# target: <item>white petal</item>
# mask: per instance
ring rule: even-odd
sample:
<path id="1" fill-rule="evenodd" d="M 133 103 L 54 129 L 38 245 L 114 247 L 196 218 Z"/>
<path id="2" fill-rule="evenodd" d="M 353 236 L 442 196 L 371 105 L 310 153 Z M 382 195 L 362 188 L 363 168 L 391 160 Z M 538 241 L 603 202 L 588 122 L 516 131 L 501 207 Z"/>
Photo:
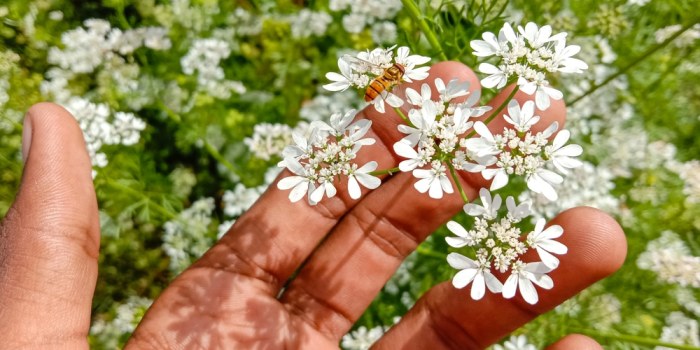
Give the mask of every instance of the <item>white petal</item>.
<path id="1" fill-rule="evenodd" d="M 439 199 L 443 197 L 443 190 L 441 186 L 441 184 L 439 180 L 435 178 L 432 178 L 431 181 L 429 191 L 429 195 L 430 197 L 435 199 Z"/>
<path id="2" fill-rule="evenodd" d="M 534 286 L 530 280 L 522 274 L 519 278 L 519 289 L 520 293 L 525 301 L 530 304 L 536 304 L 538 301 L 538 297 L 537 292 Z"/>
<path id="3" fill-rule="evenodd" d="M 568 130 L 564 129 L 565 130 L 562 130 L 558 133 L 557 134 L 552 142 L 552 148 L 556 150 L 558 150 L 568 141 L 570 137 L 570 133 Z"/>
<path id="4" fill-rule="evenodd" d="M 518 284 L 518 275 L 516 274 L 511 274 L 507 279 L 502 289 L 502 294 L 504 298 L 509 299 L 513 297 L 515 295 Z"/>
<path id="5" fill-rule="evenodd" d="M 441 176 L 439 179 L 439 181 L 443 191 L 450 194 L 453 193 L 453 187 L 450 180 L 447 176 Z"/>
<path id="6" fill-rule="evenodd" d="M 414 184 L 414 188 L 420 192 L 421 193 L 426 193 L 429 189 L 431 186 L 431 179 L 427 178 L 423 178 Z"/>
<path id="7" fill-rule="evenodd" d="M 290 193 L 289 196 L 290 201 L 295 202 L 299 201 L 302 198 L 308 193 L 309 189 L 309 182 L 305 181 L 304 181 L 295 186 Z"/>
<path id="8" fill-rule="evenodd" d="M 374 189 L 378 188 L 381 184 L 381 180 L 379 178 L 372 175 L 367 174 L 363 173 L 360 173 L 355 175 L 360 184 L 366 188 L 370 189 Z"/>
<path id="9" fill-rule="evenodd" d="M 501 292 L 503 288 L 503 284 L 492 274 L 487 270 L 485 270 L 484 273 L 486 284 L 490 291 L 494 293 L 501 293 Z"/>
<path id="10" fill-rule="evenodd" d="M 421 96 L 418 92 L 411 88 L 406 88 L 405 93 L 407 97 L 409 102 L 414 105 L 421 105 L 423 101 L 422 97 Z"/>
<path id="11" fill-rule="evenodd" d="M 447 257 L 447 261 L 450 266 L 456 269 L 477 269 L 478 265 L 471 259 L 458 253 L 449 253 Z"/>
<path id="12" fill-rule="evenodd" d="M 471 290 L 471 298 L 474 300 L 479 300 L 484 296 L 485 292 L 485 282 L 483 274 L 479 273 L 478 272 L 474 278 L 473 277 L 473 282 Z"/>
<path id="13" fill-rule="evenodd" d="M 446 226 L 453 233 L 458 236 L 463 238 L 468 236 L 468 234 L 465 228 L 460 224 L 454 221 L 449 221 Z"/>
<path id="14" fill-rule="evenodd" d="M 541 247 L 537 247 L 536 250 L 543 264 L 544 264 L 548 267 L 553 269 L 558 267 L 559 263 L 559 259 L 554 256 L 545 250 L 540 248 Z"/>
<path id="15" fill-rule="evenodd" d="M 452 283 L 454 287 L 459 289 L 463 288 L 467 285 L 473 280 L 477 273 L 477 269 L 465 269 L 458 272 L 453 278 Z"/>
<path id="16" fill-rule="evenodd" d="M 386 103 L 395 108 L 401 107 L 403 105 L 404 101 L 394 94 L 389 92 L 386 96 Z"/>
<path id="17" fill-rule="evenodd" d="M 549 289 L 553 288 L 554 283 L 552 279 L 547 275 L 543 274 L 541 275 L 537 275 L 534 279 L 533 277 L 532 282 L 544 289 Z"/>
<path id="18" fill-rule="evenodd" d="M 538 245 L 543 249 L 549 252 L 560 255 L 567 254 L 568 250 L 567 246 L 555 240 L 548 239 L 543 241 Z"/>
<path id="19" fill-rule="evenodd" d="M 467 245 L 467 240 L 463 238 L 458 237 L 454 237 L 448 236 L 449 237 L 445 237 L 445 239 L 448 245 L 455 248 L 459 248 L 463 247 Z"/>
<path id="20" fill-rule="evenodd" d="M 304 177 L 298 176 L 291 176 L 280 179 L 277 185 L 278 189 L 283 190 L 287 190 L 296 186 L 300 183 L 306 180 Z"/>
<path id="21" fill-rule="evenodd" d="M 498 170 L 495 174 L 495 176 L 490 187 L 491 192 L 492 191 L 497 190 L 504 187 L 504 186 L 508 184 L 509 178 L 508 174 L 502 169 L 498 169 Z"/>
<path id="22" fill-rule="evenodd" d="M 357 199 L 361 197 L 361 190 L 355 176 L 349 176 L 348 179 L 348 191 L 352 199 Z"/>

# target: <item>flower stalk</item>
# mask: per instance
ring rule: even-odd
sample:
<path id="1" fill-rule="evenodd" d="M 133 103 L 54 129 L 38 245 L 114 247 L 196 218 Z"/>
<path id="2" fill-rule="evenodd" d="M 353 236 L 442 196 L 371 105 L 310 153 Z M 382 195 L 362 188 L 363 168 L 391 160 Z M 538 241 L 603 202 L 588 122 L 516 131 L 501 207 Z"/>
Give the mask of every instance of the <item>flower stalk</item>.
<path id="1" fill-rule="evenodd" d="M 401 0 L 404 6 L 412 18 L 417 21 L 423 33 L 430 44 L 437 52 L 440 59 L 444 61 L 449 60 L 445 53 L 436 35 L 425 20 L 419 8 L 416 3 L 412 0 Z"/>

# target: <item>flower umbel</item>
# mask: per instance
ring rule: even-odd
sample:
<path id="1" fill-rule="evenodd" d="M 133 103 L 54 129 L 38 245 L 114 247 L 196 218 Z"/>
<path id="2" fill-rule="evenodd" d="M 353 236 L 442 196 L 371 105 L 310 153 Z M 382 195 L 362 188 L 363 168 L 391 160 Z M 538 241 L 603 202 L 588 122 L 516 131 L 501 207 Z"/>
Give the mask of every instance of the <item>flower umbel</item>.
<path id="1" fill-rule="evenodd" d="M 507 214 L 503 217 L 498 216 L 502 201 L 500 195 L 493 196 L 487 189 L 481 188 L 480 193 L 481 205 L 469 203 L 464 206 L 465 213 L 476 218 L 474 227 L 468 230 L 455 221 L 447 222 L 447 228 L 458 237 L 446 237 L 446 241 L 451 247 L 458 248 L 470 247 L 475 253 L 474 259 L 455 252 L 448 255 L 447 260 L 451 267 L 461 270 L 453 277 L 453 285 L 457 288 L 462 288 L 472 282 L 471 298 L 479 301 L 484 295 L 486 286 L 492 293 L 502 293 L 505 298 L 512 298 L 518 291 L 527 303 L 537 304 L 538 298 L 534 285 L 547 289 L 553 288 L 553 281 L 546 275 L 558 266 L 559 260 L 551 254 L 565 254 L 567 250 L 566 246 L 554 240 L 563 234 L 562 226 L 554 225 L 544 228 L 544 219 L 538 222 L 534 231 L 526 235 L 527 239 L 523 240 L 524 235 L 519 224 L 524 218 L 530 215 L 529 203 L 516 204 L 512 197 L 507 198 Z M 543 262 L 524 262 L 521 257 L 529 250 L 535 248 Z M 492 274 L 491 267 L 500 273 L 511 272 L 504 284 Z"/>
<path id="2" fill-rule="evenodd" d="M 549 25 L 538 27 L 535 23 L 529 22 L 525 27 L 518 26 L 518 33 L 506 22 L 497 37 L 493 33 L 487 32 L 482 35 L 483 40 L 474 40 L 470 44 L 474 50 L 473 54 L 478 57 L 486 57 L 495 56 L 499 58 L 497 65 L 489 63 L 483 63 L 479 65 L 479 71 L 489 75 L 481 81 L 484 87 L 501 89 L 508 83 L 516 82 L 520 89 L 530 95 L 534 94 L 537 108 L 545 111 L 550 105 L 550 99 L 559 100 L 564 96 L 560 91 L 551 87 L 547 79 L 546 74 L 559 72 L 566 73 L 581 73 L 588 68 L 587 63 L 572 57 L 580 51 L 580 47 L 576 45 L 566 45 L 566 32 L 551 35 L 553 31 Z"/>
<path id="3" fill-rule="evenodd" d="M 283 190 L 292 189 L 289 196 L 292 202 L 298 201 L 307 194 L 310 205 L 316 205 L 324 196 L 331 198 L 335 196 L 337 192 L 334 181 L 344 176 L 348 178 L 348 191 L 352 199 L 358 199 L 361 195 L 360 185 L 370 189 L 377 188 L 381 182 L 378 178 L 369 173 L 378 167 L 375 161 L 368 162 L 359 167 L 354 161 L 360 149 L 365 146 L 374 144 L 375 140 L 371 138 L 364 138 L 371 125 L 371 121 L 364 119 L 353 122 L 356 112 L 352 110 L 344 114 L 337 113 L 332 115 L 330 119 L 330 124 L 320 121 L 313 122 L 310 127 L 309 135 L 305 137 L 297 133 L 293 134 L 295 144 L 286 147 L 283 152 L 284 159 L 279 166 L 288 168 L 294 175 L 281 179 L 276 186 Z"/>

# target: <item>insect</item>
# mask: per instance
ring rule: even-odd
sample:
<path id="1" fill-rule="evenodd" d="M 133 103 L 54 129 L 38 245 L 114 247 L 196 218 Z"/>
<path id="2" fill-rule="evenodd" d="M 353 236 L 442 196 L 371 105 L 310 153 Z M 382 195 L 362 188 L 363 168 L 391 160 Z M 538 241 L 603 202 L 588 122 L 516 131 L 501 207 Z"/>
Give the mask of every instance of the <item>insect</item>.
<path id="1" fill-rule="evenodd" d="M 389 92 L 395 87 L 401 83 L 405 72 L 405 67 L 398 63 L 394 63 L 391 67 L 385 68 L 377 64 L 349 55 L 344 55 L 343 59 L 354 65 L 355 70 L 362 72 L 363 71 L 370 71 L 377 75 L 367 86 L 364 97 L 365 101 L 370 102 L 374 101 L 376 97 L 381 95 L 385 91 Z M 380 72 L 379 75 L 375 73 Z"/>

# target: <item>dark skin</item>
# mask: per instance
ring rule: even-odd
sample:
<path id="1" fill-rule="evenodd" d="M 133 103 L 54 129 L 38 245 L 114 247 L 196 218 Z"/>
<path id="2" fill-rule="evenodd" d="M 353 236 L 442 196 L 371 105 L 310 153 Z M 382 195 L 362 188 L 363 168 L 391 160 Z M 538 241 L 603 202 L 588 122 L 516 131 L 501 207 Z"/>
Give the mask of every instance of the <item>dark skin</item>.
<path id="1" fill-rule="evenodd" d="M 298 349 L 334 349 L 407 255 L 432 232 L 459 211 L 464 203 L 456 193 L 437 201 L 414 190 L 412 174 L 397 174 L 356 202 L 341 190 L 338 196 L 313 207 L 303 203 L 289 203 L 287 191 L 280 191 L 273 185 L 215 246 L 180 276 L 159 296 L 130 339 L 126 349 Z M 57 105 L 44 103 L 33 106 L 26 116 L 23 153 L 27 157 L 20 190 L 0 229 L 0 332 L 4 338 L 0 348 L 86 349 L 99 250 L 99 225 L 96 199 L 91 178 L 91 165 L 79 127 L 69 113 Z M 556 285 L 551 291 L 539 289 L 540 302 L 530 306 L 518 296 L 510 300 L 489 293 L 480 301 L 470 300 L 469 287 L 458 291 L 447 281 L 432 288 L 374 347 L 380 349 L 475 349 L 485 347 L 618 269 L 626 256 L 626 242 L 621 228 L 611 217 L 595 209 L 583 207 L 566 210 L 549 223 L 561 225 L 565 233 L 560 240 L 569 247 L 569 253 L 561 257 L 561 266 L 550 274 Z M 373 120 L 372 135 L 378 142 L 359 155 L 359 165 L 371 159 L 379 162 L 379 169 L 395 167 L 399 161 L 390 148 L 401 136 L 395 127 L 401 119 L 389 112 L 382 116 L 369 107 L 360 116 Z M 445 82 L 455 77 L 470 81 L 472 90 L 480 88 L 475 73 L 457 62 L 443 62 L 432 67 L 430 80 L 440 76 Z M 595 341 L 582 335 L 571 335 L 550 346 L 554 349 L 601 349 Z M 563 124 L 566 112 L 562 102 L 556 100 L 548 110 L 541 113 L 540 130 L 556 120 Z M 479 189 L 489 184 L 478 174 L 464 174 L 460 180 L 470 200 L 476 198 Z M 308 261 L 281 295 L 281 288 L 304 261 Z M 493 130 L 501 130 L 505 123 L 498 118 L 489 127 Z M 497 107 L 507 94 L 506 90 L 489 104 Z M 520 93 L 515 97 L 522 102 L 531 96 Z"/>

